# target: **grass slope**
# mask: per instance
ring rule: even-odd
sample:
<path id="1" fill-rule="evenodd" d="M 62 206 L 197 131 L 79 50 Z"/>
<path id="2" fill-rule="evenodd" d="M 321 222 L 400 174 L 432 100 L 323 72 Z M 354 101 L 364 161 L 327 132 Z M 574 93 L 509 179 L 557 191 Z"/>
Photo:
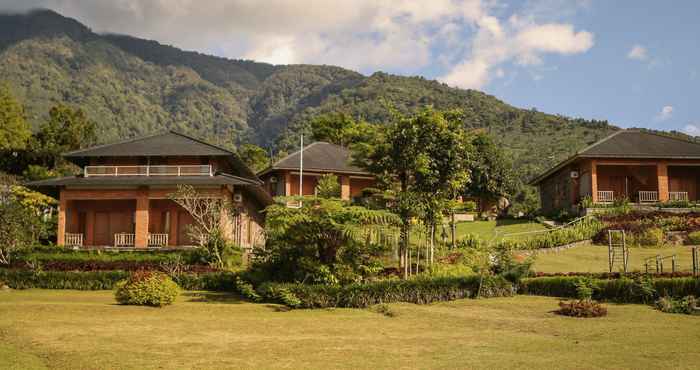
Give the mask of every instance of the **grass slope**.
<path id="1" fill-rule="evenodd" d="M 158 309 L 114 305 L 111 292 L 31 291 L 0 292 L 0 330 L 3 346 L 0 367 L 40 368 L 39 359 L 48 367 L 57 369 L 96 368 L 348 368 L 356 369 L 457 368 L 568 368 L 572 369 L 609 368 L 694 368 L 700 360 L 696 345 L 700 340 L 696 317 L 664 314 L 642 305 L 610 305 L 609 316 L 601 319 L 576 319 L 557 316 L 549 312 L 556 308 L 557 299 L 519 296 L 514 298 L 457 301 L 431 305 L 391 304 L 398 317 L 391 318 L 366 310 L 347 309 L 281 312 L 278 306 L 246 303 L 217 296 L 184 296 L 174 306 Z"/>
<path id="2" fill-rule="evenodd" d="M 539 223 L 526 220 L 514 220 L 505 219 L 494 221 L 485 221 L 463 222 L 457 224 L 457 239 L 461 238 L 468 234 L 472 234 L 477 236 L 484 240 L 488 241 L 493 239 L 502 237 L 508 234 L 525 232 L 546 230 L 547 228 Z M 527 236 L 513 236 L 513 238 L 525 237 Z"/>
<path id="3" fill-rule="evenodd" d="M 608 272 L 608 250 L 607 246 L 590 245 L 580 246 L 559 252 L 538 255 L 532 269 L 539 272 Z M 677 254 L 677 265 L 679 271 L 692 271 L 692 259 L 691 248 L 684 246 L 676 247 L 650 248 L 630 248 L 630 259 L 628 267 L 630 271 L 644 271 L 644 259 L 658 255 L 665 256 Z M 664 260 L 664 272 L 671 272 L 671 260 Z"/>

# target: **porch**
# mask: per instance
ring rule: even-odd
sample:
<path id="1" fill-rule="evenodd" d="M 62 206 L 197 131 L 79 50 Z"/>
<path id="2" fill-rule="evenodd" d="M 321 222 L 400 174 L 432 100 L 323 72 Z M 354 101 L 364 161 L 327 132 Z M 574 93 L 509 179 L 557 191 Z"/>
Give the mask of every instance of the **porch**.
<path id="1" fill-rule="evenodd" d="M 98 248 L 117 248 L 121 249 L 138 248 L 162 248 L 185 247 L 193 245 L 188 233 L 188 227 L 192 224 L 193 220 L 189 213 L 174 202 L 167 199 L 149 199 L 146 210 L 139 211 L 137 207 L 138 199 L 90 200 L 78 200 L 65 200 L 65 208 L 63 212 L 65 216 L 63 238 L 62 242 L 59 234 L 59 244 L 75 247 Z M 140 219 L 141 225 L 137 224 Z M 61 228 L 59 223 L 59 233 Z"/>
<path id="2" fill-rule="evenodd" d="M 621 199 L 626 199 L 635 203 L 661 203 L 671 201 L 683 201 L 694 202 L 698 200 L 698 183 L 700 179 L 700 166 L 696 164 L 677 164 L 665 162 L 651 163 L 607 163 L 592 163 L 591 189 L 592 202 L 606 204 Z"/>

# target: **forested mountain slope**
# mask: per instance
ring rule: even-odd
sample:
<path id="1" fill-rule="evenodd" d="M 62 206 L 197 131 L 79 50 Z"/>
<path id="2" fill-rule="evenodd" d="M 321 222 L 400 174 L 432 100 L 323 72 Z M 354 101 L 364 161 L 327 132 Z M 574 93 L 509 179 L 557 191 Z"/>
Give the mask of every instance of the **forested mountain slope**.
<path id="1" fill-rule="evenodd" d="M 480 91 L 457 89 L 419 77 L 403 77 L 380 73 L 369 76 L 334 66 L 308 65 L 277 66 L 245 60 L 234 60 L 192 52 L 129 36 L 97 34 L 78 22 L 46 9 L 22 15 L 0 15 L 0 79 L 9 83 L 13 93 L 25 103 L 31 123 L 36 126 L 43 120 L 52 104 L 63 103 L 83 108 L 98 126 L 101 141 L 132 137 L 155 131 L 172 128 L 230 146 L 246 141 L 279 148 L 291 148 L 297 141 L 292 134 L 315 116 L 326 112 L 341 111 L 371 122 L 387 122 L 387 104 L 405 112 L 430 104 L 438 108 L 458 108 L 465 111 L 465 126 L 486 130 L 511 153 L 521 174 L 528 176 L 564 158 L 583 146 L 607 135 L 617 129 L 606 122 L 575 119 L 516 108 Z"/>

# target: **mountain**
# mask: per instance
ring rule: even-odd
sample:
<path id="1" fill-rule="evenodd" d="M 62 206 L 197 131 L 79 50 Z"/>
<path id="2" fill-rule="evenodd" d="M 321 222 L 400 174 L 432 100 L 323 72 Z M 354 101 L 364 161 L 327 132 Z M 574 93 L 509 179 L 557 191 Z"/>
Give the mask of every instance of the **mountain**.
<path id="1" fill-rule="evenodd" d="M 606 122 L 571 118 L 516 108 L 480 91 L 458 89 L 420 77 L 402 77 L 379 72 L 366 76 L 340 67 L 321 65 L 298 65 L 278 66 L 246 60 L 229 59 L 183 50 L 156 42 L 123 35 L 95 33 L 83 24 L 49 10 L 39 10 L 28 13 L 0 15 L 0 79 L 9 83 L 13 91 L 26 105 L 30 120 L 35 127 L 45 118 L 50 107 L 58 103 L 80 106 L 98 125 L 99 137 L 104 141 L 133 137 L 155 131 L 172 128 L 230 146 L 246 141 L 284 149 L 292 148 L 297 140 L 290 134 L 302 128 L 311 117 L 327 112 L 342 111 L 372 122 L 385 122 L 388 117 L 386 103 L 405 113 L 429 104 L 439 108 L 459 108 L 465 112 L 465 126 L 486 130 L 511 154 L 523 176 L 529 176 L 618 129 Z"/>

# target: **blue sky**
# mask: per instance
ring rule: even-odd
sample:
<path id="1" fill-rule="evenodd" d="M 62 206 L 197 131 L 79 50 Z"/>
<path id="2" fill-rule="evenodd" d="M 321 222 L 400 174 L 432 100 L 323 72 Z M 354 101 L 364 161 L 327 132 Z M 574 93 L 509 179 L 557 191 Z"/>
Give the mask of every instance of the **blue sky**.
<path id="1" fill-rule="evenodd" d="M 155 40 L 187 49 L 233 58 L 243 58 L 279 64 L 305 63 L 338 65 L 367 74 L 380 71 L 438 79 L 452 86 L 483 90 L 515 106 L 588 119 L 605 119 L 624 128 L 632 126 L 681 131 L 700 136 L 700 108 L 694 103 L 700 96 L 696 87 L 700 81 L 700 0 L 676 0 L 668 2 L 644 0 L 388 0 L 384 1 L 366 0 L 208 0 L 205 7 L 199 0 L 118 0 L 0 0 L 0 11 L 20 11 L 39 7 L 52 9 L 80 21 L 99 32 L 117 32 Z"/>

